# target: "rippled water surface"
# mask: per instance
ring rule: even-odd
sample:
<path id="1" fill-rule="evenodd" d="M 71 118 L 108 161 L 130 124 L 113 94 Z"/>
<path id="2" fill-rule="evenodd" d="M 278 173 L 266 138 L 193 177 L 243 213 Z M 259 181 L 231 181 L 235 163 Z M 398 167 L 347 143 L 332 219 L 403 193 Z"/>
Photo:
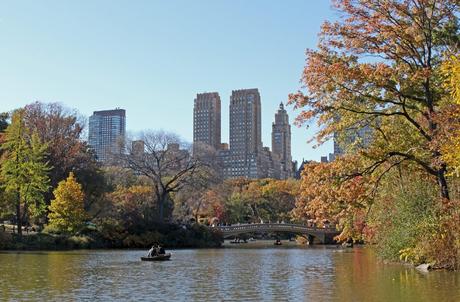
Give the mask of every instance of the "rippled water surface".
<path id="1" fill-rule="evenodd" d="M 142 262 L 138 259 L 146 252 L 134 250 L 48 252 L 0 253 L 0 300 L 23 301 L 110 301 L 115 300 L 138 301 L 350 301 L 460 301 L 460 274 L 451 272 L 433 272 L 423 274 L 409 267 L 379 263 L 369 250 L 358 248 L 345 251 L 330 247 L 306 248 L 288 244 L 275 248 L 271 242 L 257 242 L 224 249 L 174 250 L 171 262 Z"/>

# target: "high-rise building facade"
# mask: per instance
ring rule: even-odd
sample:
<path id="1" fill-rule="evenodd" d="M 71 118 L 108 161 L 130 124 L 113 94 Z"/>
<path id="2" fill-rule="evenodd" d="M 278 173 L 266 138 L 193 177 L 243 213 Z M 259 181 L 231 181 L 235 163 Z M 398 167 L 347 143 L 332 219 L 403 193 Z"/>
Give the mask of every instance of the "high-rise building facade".
<path id="1" fill-rule="evenodd" d="M 244 89 L 242 90 L 236 90 L 232 91 L 229 110 L 230 110 L 230 148 L 234 154 L 248 155 L 256 153 L 261 150 L 262 146 L 261 135 L 261 106 L 260 95 L 258 89 Z"/>
<path id="2" fill-rule="evenodd" d="M 229 129 L 230 135 L 230 150 L 232 158 L 232 165 L 230 173 L 231 177 L 244 177 L 257 178 L 257 155 L 262 150 L 261 131 L 261 104 L 260 95 L 258 89 L 243 89 L 241 90 L 233 90 L 230 99 L 229 113 L 230 119 L 230 125 Z"/>
<path id="3" fill-rule="evenodd" d="M 126 111 L 123 109 L 118 109 L 110 110 L 94 111 L 92 116 L 89 119 L 89 135 L 88 142 L 91 147 L 95 150 L 98 161 L 105 162 L 109 160 L 112 154 L 120 151 L 120 147 L 119 140 L 126 135 Z"/>
<path id="4" fill-rule="evenodd" d="M 204 93 L 198 94 L 194 101 L 194 118 L 193 141 L 195 145 L 201 143 L 212 147 L 218 151 L 221 147 L 221 100 L 219 94 L 215 91 L 210 93 Z"/>
<path id="5" fill-rule="evenodd" d="M 287 113 L 284 107 L 283 103 L 281 103 L 278 110 L 275 114 L 275 120 L 272 125 L 272 152 L 278 156 L 280 160 L 281 164 L 281 169 L 286 173 L 289 178 L 293 176 L 292 166 L 291 143 L 291 128 L 289 122 L 289 118 Z"/>

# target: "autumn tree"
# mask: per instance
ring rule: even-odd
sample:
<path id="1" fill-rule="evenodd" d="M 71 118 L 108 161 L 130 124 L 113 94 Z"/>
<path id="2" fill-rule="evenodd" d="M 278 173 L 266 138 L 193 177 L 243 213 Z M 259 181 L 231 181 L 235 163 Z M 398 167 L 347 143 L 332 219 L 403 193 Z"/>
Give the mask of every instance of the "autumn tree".
<path id="1" fill-rule="evenodd" d="M 128 169 L 121 166 L 104 166 L 103 169 L 104 176 L 108 191 L 113 192 L 119 187 L 129 187 L 135 185 L 137 185 L 139 181 L 139 177 L 133 173 L 132 169 Z"/>
<path id="2" fill-rule="evenodd" d="M 446 178 L 447 164 L 442 158 L 439 148 L 433 148 L 439 126 L 436 117 L 443 105 L 442 101 L 445 95 L 439 71 L 443 56 L 456 42 L 452 37 L 458 37 L 458 0 L 347 0 L 333 2 L 341 15 L 337 22 L 324 22 L 319 37 L 318 50 L 307 50 L 307 58 L 302 80 L 307 91 L 290 95 L 290 103 L 303 110 L 296 120 L 301 123 L 317 120 L 321 128 L 316 136 L 320 143 L 334 135 L 341 137 L 351 129 L 371 128 L 372 141 L 361 153 L 369 161 L 369 165 L 363 168 L 360 174 L 378 174 L 387 169 L 381 167 L 388 162 L 393 168 L 410 161 L 437 180 L 441 197 L 449 199 L 449 190 Z"/>
<path id="3" fill-rule="evenodd" d="M 40 140 L 48 145 L 46 158 L 49 162 L 53 163 L 53 167 L 49 173 L 51 188 L 55 188 L 61 180 L 63 180 L 68 176 L 69 172 L 73 172 L 75 176 L 81 184 L 85 193 L 85 206 L 88 208 L 101 197 L 105 190 L 104 183 L 103 174 L 93 152 L 83 138 L 85 121 L 83 117 L 75 110 L 68 109 L 58 103 L 47 103 L 35 102 L 24 107 L 24 121 L 27 126 L 38 134 Z M 46 200 L 48 204 L 53 197 L 52 190 L 49 190 L 46 195 Z"/>
<path id="4" fill-rule="evenodd" d="M 49 209 L 50 213 L 48 215 L 49 223 L 49 227 L 58 231 L 66 233 L 73 233 L 79 230 L 83 225 L 87 216 L 87 215 L 84 209 L 84 193 L 81 186 L 77 181 L 73 173 L 71 172 L 66 180 L 59 182 L 58 187 L 53 192 L 55 199 L 52 200 Z"/>
<path id="5" fill-rule="evenodd" d="M 1 147 L 4 153 L 2 160 L 0 174 L 0 180 L 5 192 L 5 198 L 8 199 L 10 204 L 14 206 L 16 214 L 16 221 L 19 235 L 22 235 L 22 227 L 29 218 L 36 218 L 43 214 L 46 209 L 44 201 L 44 193 L 49 189 L 49 182 L 48 171 L 51 169 L 45 159 L 47 147 L 39 138 L 37 134 L 26 127 L 24 120 L 24 110 L 20 109 L 13 112 L 11 123 L 6 129 L 5 140 Z"/>
<path id="6" fill-rule="evenodd" d="M 306 165 L 302 174 L 300 193 L 296 201 L 295 209 L 293 211 L 294 218 L 298 221 L 305 223 L 313 221 L 319 226 L 323 225 L 323 221 L 328 221 L 337 225 L 342 232 L 339 237 L 340 241 L 349 238 L 362 239 L 362 234 L 366 219 L 367 214 L 371 207 L 373 199 L 372 191 L 373 181 L 368 177 L 364 177 L 359 175 L 350 177 L 350 174 L 354 171 L 359 171 L 359 166 L 356 166 L 356 157 L 341 157 L 330 163 L 310 163 Z"/>
<path id="7" fill-rule="evenodd" d="M 9 113 L 5 112 L 1 112 L 3 113 L 0 113 L 0 132 L 4 132 L 5 131 L 9 124 L 8 122 L 9 118 Z"/>
<path id="8" fill-rule="evenodd" d="M 225 191 L 226 190 L 222 190 L 223 184 L 221 184 L 208 191 L 207 190 L 203 198 L 207 201 L 207 210 L 208 216 L 212 218 L 212 219 L 217 218 L 218 222 L 222 222 L 225 220 L 226 216 Z"/>
<path id="9" fill-rule="evenodd" d="M 103 194 L 88 205 L 85 206 L 85 209 L 91 218 L 107 218 L 113 214 L 114 218 L 117 214 L 115 210 L 116 206 L 112 194 L 113 193 L 121 188 L 127 188 L 138 185 L 145 185 L 139 181 L 139 177 L 134 174 L 132 170 L 118 166 L 104 166 L 102 169 L 103 176 L 102 183 L 97 185 L 103 189 Z"/>
<path id="10" fill-rule="evenodd" d="M 441 67 L 441 71 L 445 77 L 444 84 L 444 88 L 449 92 L 449 96 L 450 102 L 460 105 L 460 54 L 456 54 L 449 57 L 443 62 Z"/>
<path id="11" fill-rule="evenodd" d="M 230 214 L 228 202 L 230 197 L 232 193 L 233 188 L 229 184 L 230 181 L 224 181 L 224 182 L 212 185 L 201 194 L 200 198 L 203 199 L 199 202 L 199 206 L 194 207 L 192 203 L 191 209 L 192 213 L 197 213 L 210 219 L 217 218 L 219 222 L 229 222 L 229 212 Z M 186 190 L 184 193 L 186 194 Z"/>
<path id="12" fill-rule="evenodd" d="M 177 217 L 183 220 L 188 218 L 192 218 L 198 221 L 201 216 L 203 216 L 204 212 L 207 212 L 209 205 L 209 200 L 207 196 L 208 189 L 211 183 L 211 181 L 208 183 L 205 178 L 196 178 L 197 182 L 188 181 L 186 185 L 179 191 L 174 195 L 175 209 L 180 210 L 182 217 Z"/>
<path id="13" fill-rule="evenodd" d="M 198 222 L 201 215 L 204 214 L 209 216 L 212 203 L 208 197 L 208 190 L 214 186 L 215 186 L 223 182 L 216 150 L 210 146 L 196 142 L 193 146 L 193 158 L 198 165 L 194 173 L 184 179 L 185 184 L 180 191 L 175 195 L 174 199 L 175 203 L 181 210 L 183 216 L 192 216 Z M 182 219 L 191 217 L 181 217 Z"/>
<path id="14" fill-rule="evenodd" d="M 152 190 L 152 186 L 138 184 L 127 187 L 120 186 L 114 191 L 110 193 L 108 198 L 112 201 L 113 205 L 112 211 L 110 214 L 111 217 L 119 220 L 127 230 L 132 230 L 142 228 L 144 228 L 157 221 L 157 217 L 158 213 L 156 207 L 155 199 Z"/>
<path id="15" fill-rule="evenodd" d="M 438 140 L 442 154 L 442 158 L 450 167 L 452 172 L 456 173 L 458 177 L 460 170 L 460 55 L 451 55 L 448 59 L 444 61 L 441 67 L 441 70 L 445 78 L 444 81 L 444 87 L 448 93 L 445 100 L 446 106 L 443 111 L 438 117 L 441 127 L 440 136 Z"/>
<path id="16" fill-rule="evenodd" d="M 190 147 L 179 139 L 176 135 L 162 131 L 147 132 L 142 135 L 141 140 L 134 142 L 127 140 L 126 148 L 129 154 L 123 154 L 117 155 L 127 168 L 131 169 L 139 175 L 144 176 L 150 180 L 152 185 L 154 198 L 158 204 L 158 216 L 160 221 L 164 221 L 166 209 L 172 210 L 171 194 L 178 191 L 183 188 L 196 172 L 200 165 L 200 161 L 190 155 Z"/>
<path id="17" fill-rule="evenodd" d="M 9 113 L 5 112 L 1 113 L 0 114 L 0 145 L 3 144 L 5 137 L 5 132 L 9 124 L 9 117 L 10 117 Z M 0 157 L 1 157 L 3 153 L 2 149 L 0 149 Z"/>
<path id="18" fill-rule="evenodd" d="M 291 216 L 291 212 L 295 206 L 295 202 L 297 197 L 300 192 L 300 181 L 292 179 L 282 180 L 270 179 L 265 185 L 260 188 L 262 197 L 265 201 L 266 207 L 269 214 L 268 218 L 273 221 L 290 221 L 292 217 Z"/>
<path id="19" fill-rule="evenodd" d="M 233 223 L 242 222 L 281 221 L 291 221 L 291 212 L 294 207 L 296 197 L 299 192 L 299 182 L 295 180 L 256 179 L 238 178 L 236 179 L 229 179 L 208 189 L 202 197 L 201 209 L 200 213 L 209 219 L 216 218 L 221 222 Z"/>

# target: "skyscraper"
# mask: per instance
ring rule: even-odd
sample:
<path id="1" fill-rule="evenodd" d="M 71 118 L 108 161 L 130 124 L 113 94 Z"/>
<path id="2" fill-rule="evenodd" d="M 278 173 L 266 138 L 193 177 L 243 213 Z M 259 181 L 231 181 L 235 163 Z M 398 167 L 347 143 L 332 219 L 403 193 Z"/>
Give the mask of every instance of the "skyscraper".
<path id="1" fill-rule="evenodd" d="M 112 110 L 94 111 L 92 116 L 89 119 L 89 137 L 88 141 L 90 146 L 95 150 L 98 161 L 105 162 L 109 159 L 111 154 L 121 151 L 120 150 L 119 140 L 126 134 L 126 113 L 124 109 L 117 109 Z"/>
<path id="2" fill-rule="evenodd" d="M 233 90 L 230 99 L 230 149 L 232 165 L 230 173 L 230 177 L 242 177 L 257 178 L 259 173 L 257 162 L 258 153 L 262 150 L 261 131 L 261 106 L 260 95 L 258 89 L 244 89 L 242 90 Z"/>
<path id="3" fill-rule="evenodd" d="M 193 140 L 194 144 L 201 143 L 211 146 L 216 150 L 220 149 L 221 145 L 221 102 L 219 94 L 215 91 L 210 93 L 199 93 L 194 101 L 194 119 Z"/>
<path id="4" fill-rule="evenodd" d="M 275 115 L 275 120 L 272 126 L 272 152 L 278 156 L 280 160 L 283 172 L 286 172 L 288 177 L 293 176 L 292 166 L 291 143 L 291 130 L 289 122 L 289 118 L 284 106 L 281 102 L 279 108 Z"/>
<path id="5" fill-rule="evenodd" d="M 230 100 L 230 148 L 233 154 L 238 154 L 242 156 L 247 156 L 250 154 L 254 154 L 262 149 L 261 132 L 261 106 L 260 95 L 258 89 L 245 89 L 241 90 L 233 90 Z"/>

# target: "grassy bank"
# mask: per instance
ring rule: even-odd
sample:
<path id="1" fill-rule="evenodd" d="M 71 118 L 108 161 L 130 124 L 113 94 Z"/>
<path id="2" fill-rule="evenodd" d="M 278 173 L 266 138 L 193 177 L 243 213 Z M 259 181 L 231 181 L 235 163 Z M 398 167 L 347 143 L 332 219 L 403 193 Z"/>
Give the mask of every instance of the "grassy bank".
<path id="1" fill-rule="evenodd" d="M 86 230 L 74 235 L 50 233 L 46 232 L 30 234 L 19 237 L 18 235 L 5 232 L 0 232 L 0 250 L 57 250 L 80 249 L 121 248 L 148 248 L 154 243 L 159 243 L 167 248 L 209 248 L 220 247 L 223 241 L 222 236 L 219 232 L 200 225 L 189 225 L 164 224 L 158 225 L 151 229 L 137 232 L 128 232 L 106 227 L 94 230 Z"/>

